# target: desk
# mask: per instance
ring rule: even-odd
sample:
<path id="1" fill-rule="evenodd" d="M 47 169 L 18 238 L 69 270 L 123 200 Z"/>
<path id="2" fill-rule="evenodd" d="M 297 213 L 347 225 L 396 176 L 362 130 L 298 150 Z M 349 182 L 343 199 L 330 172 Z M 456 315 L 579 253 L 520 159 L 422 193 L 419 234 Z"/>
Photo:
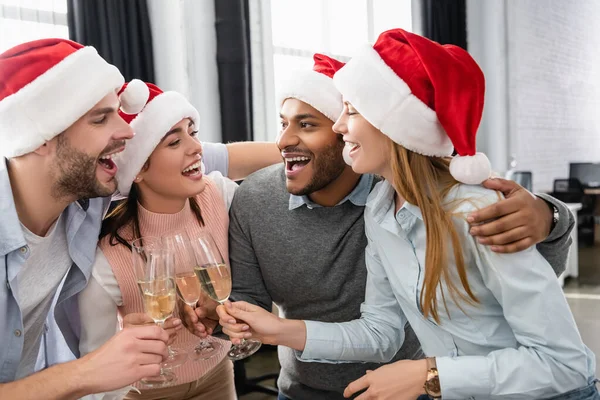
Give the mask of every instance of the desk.
<path id="1" fill-rule="evenodd" d="M 578 248 L 578 239 L 577 226 L 576 224 L 571 233 L 572 243 L 569 249 L 566 268 L 564 273 L 559 277 L 560 286 L 564 286 L 564 279 L 567 277 L 578 277 L 579 264 L 578 255 L 579 255 Z M 566 205 L 574 216 L 577 225 L 577 213 L 582 207 L 581 203 L 567 203 Z"/>

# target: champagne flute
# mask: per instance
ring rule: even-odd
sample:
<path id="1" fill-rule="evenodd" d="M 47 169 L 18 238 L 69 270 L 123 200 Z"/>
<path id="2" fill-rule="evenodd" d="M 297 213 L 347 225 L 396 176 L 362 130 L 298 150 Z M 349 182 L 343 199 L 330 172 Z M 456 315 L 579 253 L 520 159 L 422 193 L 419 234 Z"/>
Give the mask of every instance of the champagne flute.
<path id="1" fill-rule="evenodd" d="M 202 288 L 209 297 L 223 305 L 228 299 L 231 293 L 232 287 L 231 271 L 229 265 L 227 265 L 212 236 L 207 232 L 192 240 L 194 251 L 198 265 L 194 270 L 200 282 Z M 253 339 L 242 339 L 241 344 L 232 346 L 228 353 L 228 357 L 234 361 L 240 360 L 250 356 L 256 352 L 263 345 L 260 341 Z"/>
<path id="2" fill-rule="evenodd" d="M 146 237 L 135 240 L 132 244 L 133 267 L 140 290 L 145 311 L 160 327 L 164 327 L 164 322 L 172 315 L 176 304 L 176 298 L 175 279 L 173 269 L 174 260 L 173 253 L 163 248 L 160 238 L 152 237 Z M 175 380 L 175 375 L 168 370 L 181 365 L 187 361 L 187 354 L 183 352 L 176 352 L 169 346 L 169 357 L 162 362 L 161 374 L 157 377 L 146 378 L 141 382 L 148 387 L 160 387 Z"/>
<path id="3" fill-rule="evenodd" d="M 195 274 L 196 261 L 189 237 L 185 231 L 172 232 L 163 237 L 162 240 L 166 247 L 174 253 L 175 261 L 175 276 L 178 293 L 182 301 L 194 310 L 202 293 L 199 282 Z M 214 357 L 224 347 L 220 343 L 202 339 L 188 355 L 193 361 L 204 360 Z"/>

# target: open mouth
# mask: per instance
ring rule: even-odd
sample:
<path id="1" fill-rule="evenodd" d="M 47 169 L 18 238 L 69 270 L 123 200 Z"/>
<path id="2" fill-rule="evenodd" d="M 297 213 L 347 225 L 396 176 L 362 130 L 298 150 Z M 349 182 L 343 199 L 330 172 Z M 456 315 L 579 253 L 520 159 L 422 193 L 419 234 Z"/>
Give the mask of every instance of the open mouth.
<path id="1" fill-rule="evenodd" d="M 202 166 L 201 160 L 199 160 L 185 168 L 182 172 L 182 176 L 183 175 L 187 177 L 196 177 L 200 175 L 201 175 L 202 171 L 201 170 L 201 164 Z"/>
<path id="2" fill-rule="evenodd" d="M 288 175 L 293 175 L 300 172 L 303 169 L 310 163 L 312 157 L 304 156 L 297 156 L 291 157 L 286 155 L 284 157 L 286 168 L 286 172 Z"/>
<path id="3" fill-rule="evenodd" d="M 104 170 L 110 174 L 116 173 L 117 167 L 113 159 L 116 156 L 122 152 L 125 148 L 121 148 L 111 153 L 103 155 L 99 157 L 97 162 Z"/>
<path id="4" fill-rule="evenodd" d="M 352 154 L 356 152 L 361 146 L 357 143 L 346 141 L 345 144 L 345 146 L 350 157 L 352 156 Z"/>

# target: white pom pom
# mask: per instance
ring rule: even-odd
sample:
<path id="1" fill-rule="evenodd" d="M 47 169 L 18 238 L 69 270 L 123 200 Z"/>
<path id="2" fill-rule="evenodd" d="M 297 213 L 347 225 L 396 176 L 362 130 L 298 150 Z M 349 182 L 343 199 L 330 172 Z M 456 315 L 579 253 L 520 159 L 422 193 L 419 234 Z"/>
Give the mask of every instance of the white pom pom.
<path id="1" fill-rule="evenodd" d="M 120 94 L 119 98 L 121 102 L 121 110 L 127 114 L 138 114 L 144 107 L 149 97 L 149 90 L 147 85 L 139 79 L 134 79 L 129 82 L 125 90 Z"/>
<path id="2" fill-rule="evenodd" d="M 352 166 L 352 159 L 349 155 L 350 150 L 352 146 L 348 143 L 346 143 L 343 149 L 343 158 L 344 160 L 347 165 Z"/>
<path id="3" fill-rule="evenodd" d="M 450 163 L 450 172 L 455 179 L 462 183 L 475 185 L 476 184 L 480 184 L 491 176 L 491 165 L 489 160 L 484 153 L 477 153 L 473 156 L 455 156 Z"/>

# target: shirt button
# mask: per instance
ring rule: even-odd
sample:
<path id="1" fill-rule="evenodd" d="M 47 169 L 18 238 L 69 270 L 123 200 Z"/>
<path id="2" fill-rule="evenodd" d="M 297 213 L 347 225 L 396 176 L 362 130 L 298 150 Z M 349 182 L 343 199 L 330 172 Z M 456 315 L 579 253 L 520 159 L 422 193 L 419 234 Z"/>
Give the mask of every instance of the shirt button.
<path id="1" fill-rule="evenodd" d="M 28 247 L 24 246 L 20 248 L 20 252 L 23 254 L 27 252 L 27 248 Z"/>
<path id="2" fill-rule="evenodd" d="M 14 335 L 17 337 L 20 337 L 22 333 L 20 329 L 19 331 L 18 329 L 14 331 Z"/>

